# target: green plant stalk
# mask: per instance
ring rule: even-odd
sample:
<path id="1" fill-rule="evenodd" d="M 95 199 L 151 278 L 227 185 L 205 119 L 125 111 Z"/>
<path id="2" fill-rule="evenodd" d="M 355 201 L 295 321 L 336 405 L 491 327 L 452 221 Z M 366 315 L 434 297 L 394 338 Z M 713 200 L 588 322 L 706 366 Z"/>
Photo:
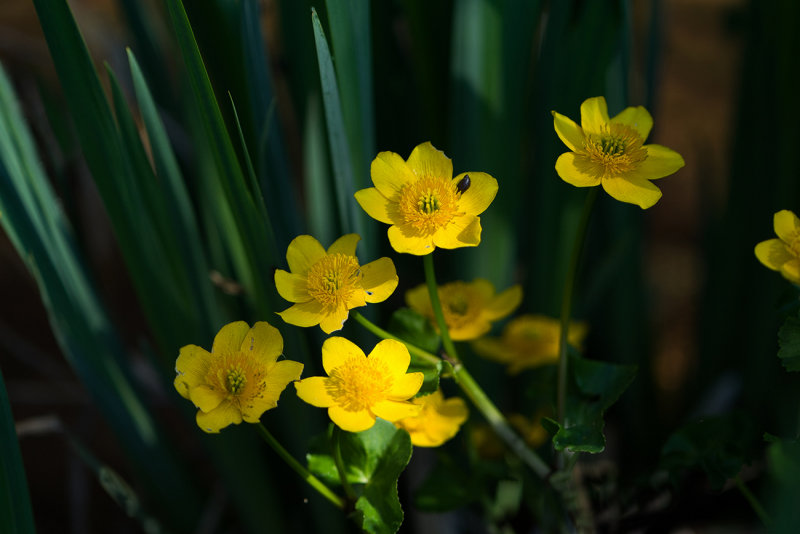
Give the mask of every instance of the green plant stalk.
<path id="1" fill-rule="evenodd" d="M 263 424 L 259 422 L 255 425 L 262 437 L 273 450 L 304 480 L 313 488 L 336 507 L 342 510 L 345 510 L 345 501 L 333 492 L 303 466 L 293 457 L 286 450 L 266 428 Z"/>
<path id="2" fill-rule="evenodd" d="M 348 499 L 353 503 L 356 499 L 356 495 L 346 476 L 345 467 L 341 451 L 341 438 L 342 432 L 338 425 L 333 424 L 333 457 L 342 486 Z"/>
<path id="3" fill-rule="evenodd" d="M 769 526 L 771 522 L 769 516 L 757 498 L 744 483 L 738 473 L 734 479 L 734 480 L 737 487 L 741 493 L 748 502 L 754 511 L 765 526 Z"/>
<path id="4" fill-rule="evenodd" d="M 385 339 L 390 339 L 398 341 L 402 343 L 406 346 L 410 353 L 418 357 L 435 365 L 442 361 L 439 357 L 411 344 L 381 328 L 370 321 L 357 311 L 351 311 L 352 317 L 369 331 L 379 337 Z"/>
<path id="5" fill-rule="evenodd" d="M 589 220 L 600 187 L 594 187 L 587 195 L 576 232 L 562 296 L 562 305 L 560 321 L 558 370 L 557 389 L 557 421 L 563 426 L 565 422 L 566 396 L 568 369 L 567 346 L 568 331 L 573 297 L 573 293 Z"/>
<path id="6" fill-rule="evenodd" d="M 449 333 L 444 317 L 438 293 L 438 286 L 436 281 L 432 253 L 423 257 L 425 276 L 433 309 L 437 322 L 444 347 L 449 360 L 453 367 L 453 377 L 459 386 L 483 415 L 495 432 L 517 456 L 521 459 L 542 479 L 546 479 L 550 474 L 550 470 L 547 464 L 533 451 L 524 442 L 511 427 L 506 419 L 469 373 L 460 360 Z"/>

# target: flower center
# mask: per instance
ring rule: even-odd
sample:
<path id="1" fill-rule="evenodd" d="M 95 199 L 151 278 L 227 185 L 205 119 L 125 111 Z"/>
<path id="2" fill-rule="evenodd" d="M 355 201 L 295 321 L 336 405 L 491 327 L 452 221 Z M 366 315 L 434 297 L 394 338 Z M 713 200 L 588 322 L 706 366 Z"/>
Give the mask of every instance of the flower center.
<path id="1" fill-rule="evenodd" d="M 449 328 L 460 328 L 470 323 L 475 321 L 479 318 L 481 307 L 481 303 L 477 297 L 470 289 L 468 285 L 462 282 L 454 282 L 440 287 L 440 298 L 443 304 L 443 313 L 447 324 Z"/>
<path id="2" fill-rule="evenodd" d="M 228 369 L 227 376 L 227 389 L 231 394 L 236 395 L 243 389 L 247 382 L 246 377 L 240 366 L 237 365 L 236 367 Z"/>
<path id="3" fill-rule="evenodd" d="M 325 256 L 314 264 L 308 272 L 307 286 L 309 294 L 324 306 L 328 308 L 336 308 L 346 303 L 355 291 L 363 289 L 360 284 L 362 276 L 357 258 L 344 254 L 338 253 Z"/>
<path id="4" fill-rule="evenodd" d="M 410 223 L 416 229 L 422 233 L 428 235 L 445 226 L 458 214 L 458 201 L 460 197 L 460 192 L 450 179 L 432 176 L 423 176 L 419 180 L 407 184 L 401 189 L 398 204 L 400 214 L 406 223 Z"/>
<path id="5" fill-rule="evenodd" d="M 796 257 L 800 257 L 800 233 L 798 233 L 788 242 L 786 242 L 790 253 Z"/>
<path id="6" fill-rule="evenodd" d="M 608 176 L 619 176 L 634 170 L 647 158 L 647 152 L 643 145 L 644 139 L 631 127 L 617 123 L 612 123 L 604 126 L 602 132 L 598 134 L 590 134 L 585 137 L 583 153 L 584 157 L 584 171 L 599 177 Z"/>
<path id="7" fill-rule="evenodd" d="M 248 353 L 236 351 L 222 354 L 210 364 L 206 377 L 206 385 L 212 389 L 228 392 L 226 397 L 239 405 L 240 402 L 248 402 L 252 399 L 262 395 L 266 387 L 263 379 L 267 374 L 268 369 L 261 365 L 255 357 L 250 357 Z"/>
<path id="8" fill-rule="evenodd" d="M 350 357 L 340 366 L 332 370 L 327 381 L 327 390 L 339 406 L 349 411 L 360 411 L 369 408 L 376 403 L 385 399 L 386 395 L 393 385 L 393 378 L 382 361 L 370 358 Z"/>

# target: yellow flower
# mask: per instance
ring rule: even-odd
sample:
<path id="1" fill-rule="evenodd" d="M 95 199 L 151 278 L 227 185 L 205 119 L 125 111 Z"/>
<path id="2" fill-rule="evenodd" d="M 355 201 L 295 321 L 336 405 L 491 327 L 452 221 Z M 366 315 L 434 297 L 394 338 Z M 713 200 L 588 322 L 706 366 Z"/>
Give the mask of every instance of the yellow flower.
<path id="1" fill-rule="evenodd" d="M 581 127 L 565 116 L 553 111 L 554 127 L 559 137 L 572 152 L 563 153 L 558 159 L 555 167 L 560 177 L 569 184 L 579 187 L 602 186 L 607 193 L 619 201 L 635 204 L 644 209 L 653 206 L 662 196 L 661 190 L 649 181 L 672 174 L 684 166 L 684 160 L 677 152 L 657 144 L 643 145 L 652 127 L 652 119 L 648 111 L 642 106 L 627 108 L 613 118 L 609 119 L 605 97 L 594 97 L 584 101 L 581 106 Z"/>
<path id="2" fill-rule="evenodd" d="M 330 337 L 324 343 L 322 349 L 322 364 L 328 377 L 310 377 L 295 383 L 298 396 L 306 402 L 314 406 L 327 408 L 330 419 L 344 431 L 357 432 L 369 429 L 374 425 L 376 416 L 391 422 L 418 414 L 420 407 L 408 401 L 418 392 L 423 382 L 423 374 L 419 372 L 406 373 L 410 362 L 410 355 L 404 344 L 393 340 L 384 340 L 378 343 L 368 357 L 359 347 L 342 337 Z"/>
<path id="3" fill-rule="evenodd" d="M 225 325 L 215 337 L 211 352 L 194 345 L 188 345 L 181 348 L 176 362 L 174 386 L 183 397 L 192 401 L 198 409 L 196 420 L 199 427 L 206 432 L 214 433 L 231 424 L 238 424 L 243 420 L 249 423 L 257 423 L 264 411 L 276 407 L 279 396 L 290 381 L 299 380 L 304 364 L 288 360 L 276 361 L 283 351 L 283 340 L 278 330 L 266 322 L 256 322 L 251 329 L 246 322 L 240 321 Z"/>
<path id="4" fill-rule="evenodd" d="M 485 211 L 496 195 L 498 187 L 497 182 L 492 176 L 481 172 L 462 173 L 453 178 L 452 161 L 428 142 L 416 146 L 406 162 L 395 152 L 380 152 L 371 164 L 371 175 L 374 187 L 355 192 L 355 198 L 368 215 L 381 222 L 389 224 L 388 237 L 392 246 L 397 252 L 424 255 L 431 253 L 437 246 L 447 249 L 478 245 L 480 241 L 481 227 L 478 215 Z"/>
<path id="5" fill-rule="evenodd" d="M 487 337 L 473 341 L 472 346 L 476 353 L 487 358 L 509 365 L 508 373 L 517 374 L 524 369 L 557 362 L 560 330 L 560 321 L 552 318 L 540 315 L 523 315 L 512 320 L 507 324 L 500 338 Z M 573 323 L 569 327 L 567 338 L 569 344 L 580 348 L 586 335 L 587 327 L 584 323 Z"/>
<path id="6" fill-rule="evenodd" d="M 422 407 L 418 415 L 402 419 L 396 422 L 395 425 L 408 431 L 413 445 L 421 447 L 438 447 L 456 435 L 460 427 L 468 417 L 468 410 L 463 400 L 457 396 L 445 400 L 440 389 L 431 394 L 415 398 L 412 402 Z"/>
<path id="7" fill-rule="evenodd" d="M 545 443 L 549 437 L 549 433 L 541 424 L 541 419 L 549 414 L 544 410 L 540 410 L 530 419 L 521 414 L 510 414 L 507 418 L 509 422 L 517 431 L 528 446 L 535 449 Z M 506 448 L 504 444 L 487 424 L 473 427 L 470 433 L 475 448 L 480 456 L 486 458 L 498 458 L 505 452 Z"/>
<path id="8" fill-rule="evenodd" d="M 771 239 L 758 243 L 755 248 L 755 254 L 759 261 L 770 269 L 780 272 L 787 280 L 800 285 L 800 221 L 794 213 L 788 210 L 782 210 L 774 214 L 774 230 L 779 239 Z"/>
<path id="9" fill-rule="evenodd" d="M 350 309 L 384 301 L 391 295 L 399 282 L 393 262 L 385 257 L 361 266 L 354 252 L 360 237 L 356 234 L 347 234 L 336 240 L 326 251 L 316 239 L 308 235 L 297 236 L 289 245 L 286 257 L 291 272 L 278 269 L 275 273 L 275 284 L 280 295 L 285 299 L 296 304 L 278 314 L 288 323 L 299 326 L 308 327 L 319 324 L 322 330 L 328 334 L 341 328 L 348 317 Z"/>
<path id="10" fill-rule="evenodd" d="M 451 339 L 458 341 L 475 339 L 487 333 L 491 328 L 491 323 L 512 313 L 522 301 L 522 289 L 518 284 L 495 296 L 495 288 L 488 280 L 477 279 L 469 283 L 458 281 L 439 286 L 438 290 L 445 320 Z M 436 328 L 436 322 L 427 286 L 421 285 L 406 292 L 406 302 L 408 306 L 424 316 L 428 317 Z"/>

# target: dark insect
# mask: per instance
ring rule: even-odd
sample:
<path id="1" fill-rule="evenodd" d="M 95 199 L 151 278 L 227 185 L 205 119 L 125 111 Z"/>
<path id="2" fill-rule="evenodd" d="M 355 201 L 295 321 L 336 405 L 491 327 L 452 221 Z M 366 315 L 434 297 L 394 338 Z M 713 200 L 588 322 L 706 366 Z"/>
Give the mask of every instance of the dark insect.
<path id="1" fill-rule="evenodd" d="M 469 175 L 465 175 L 458 183 L 456 187 L 458 193 L 459 193 L 463 194 L 469 188 L 471 184 L 471 179 L 470 181 Z"/>

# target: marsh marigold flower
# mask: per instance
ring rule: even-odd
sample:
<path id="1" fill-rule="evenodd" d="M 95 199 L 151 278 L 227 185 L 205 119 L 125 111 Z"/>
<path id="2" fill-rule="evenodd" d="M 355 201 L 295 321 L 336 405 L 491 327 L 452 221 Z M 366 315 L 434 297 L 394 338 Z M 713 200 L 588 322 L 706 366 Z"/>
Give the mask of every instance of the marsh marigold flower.
<path id="1" fill-rule="evenodd" d="M 755 254 L 759 261 L 771 270 L 778 271 L 788 280 L 796 284 L 800 284 L 800 219 L 792 212 L 788 210 L 782 210 L 774 214 L 774 231 L 778 237 L 761 242 L 755 246 Z"/>
<path id="2" fill-rule="evenodd" d="M 506 325 L 500 338 L 486 337 L 474 341 L 472 345 L 475 352 L 482 356 L 508 365 L 509 373 L 515 374 L 524 369 L 558 362 L 560 322 L 555 319 L 540 315 L 523 315 L 512 320 Z M 585 324 L 572 322 L 569 327 L 567 338 L 569 344 L 580 348 L 588 330 Z"/>
<path id="3" fill-rule="evenodd" d="M 412 402 L 422 407 L 419 414 L 399 420 L 395 424 L 398 428 L 402 428 L 409 432 L 412 444 L 421 447 L 438 447 L 456 435 L 468 416 L 468 410 L 463 400 L 457 396 L 445 400 L 440 389 L 431 394 L 414 398 Z"/>
<path id="4" fill-rule="evenodd" d="M 507 418 L 512 427 L 516 429 L 527 445 L 534 449 L 544 444 L 550 436 L 541 423 L 541 419 L 549 414 L 545 410 L 540 410 L 530 419 L 521 414 L 510 414 Z M 474 426 L 470 434 L 475 448 L 480 456 L 486 458 L 497 458 L 503 455 L 506 449 L 505 444 L 498 438 L 496 433 L 487 425 Z"/>
<path id="5" fill-rule="evenodd" d="M 677 152 L 657 144 L 643 144 L 651 131 L 653 121 L 648 111 L 642 106 L 627 108 L 613 118 L 609 119 L 605 97 L 593 97 L 583 102 L 581 106 L 581 125 L 554 111 L 554 127 L 559 137 L 571 151 L 561 155 L 556 162 L 557 173 L 565 182 L 578 187 L 587 187 L 601 185 L 608 194 L 619 201 L 635 204 L 644 209 L 653 206 L 662 196 L 661 190 L 649 181 L 672 174 L 684 166 L 684 160 Z"/>
<path id="6" fill-rule="evenodd" d="M 355 192 L 355 198 L 368 215 L 381 222 L 389 224 L 388 237 L 392 246 L 397 252 L 424 255 L 431 253 L 437 247 L 448 249 L 470 246 L 476 246 L 480 243 L 481 227 L 478 215 L 485 211 L 496 195 L 498 188 L 497 181 L 488 174 L 480 172 L 461 173 L 453 178 L 453 168 L 451 160 L 427 142 L 417 146 L 405 162 L 396 152 L 380 152 L 371 164 L 371 175 L 374 187 Z"/>
<path id="7" fill-rule="evenodd" d="M 306 402 L 314 406 L 327 408 L 330 419 L 344 431 L 358 432 L 372 428 L 377 417 L 393 422 L 417 414 L 421 408 L 408 400 L 417 394 L 423 382 L 423 374 L 418 372 L 406 373 L 410 362 L 410 355 L 404 344 L 393 340 L 384 340 L 378 343 L 368 357 L 357 345 L 342 337 L 331 337 L 324 342 L 322 349 L 322 365 L 328 377 L 310 377 L 295 383 L 298 396 Z"/>
<path id="8" fill-rule="evenodd" d="M 283 298 L 296 304 L 278 314 L 288 323 L 306 328 L 318 324 L 326 334 L 341 329 L 351 309 L 386 300 L 398 285 L 398 278 L 392 260 L 384 257 L 362 266 L 354 253 L 360 237 L 356 234 L 347 234 L 336 240 L 326 251 L 316 239 L 308 235 L 300 235 L 289 244 L 286 257 L 291 272 L 278 269 L 275 273 L 275 282 L 278 292 Z"/>
<path id="9" fill-rule="evenodd" d="M 438 290 L 445 320 L 451 339 L 458 341 L 475 339 L 487 333 L 491 328 L 491 322 L 498 320 L 512 313 L 522 301 L 522 288 L 516 285 L 499 294 L 495 294 L 495 288 L 488 280 L 477 279 L 469 283 L 460 281 L 440 285 Z M 430 320 L 438 330 L 427 286 L 423 284 L 406 292 L 405 298 L 408 306 Z"/>
<path id="10" fill-rule="evenodd" d="M 176 362 L 175 388 L 183 397 L 192 401 L 198 409 L 196 420 L 199 427 L 206 432 L 216 433 L 226 426 L 243 422 L 257 423 L 264 411 L 276 407 L 279 396 L 290 381 L 299 380 L 304 364 L 288 360 L 277 361 L 283 350 L 283 340 L 278 330 L 266 322 L 256 322 L 252 328 L 245 322 L 239 321 L 224 326 L 214 338 L 211 353 L 193 344 L 182 347 Z"/>

